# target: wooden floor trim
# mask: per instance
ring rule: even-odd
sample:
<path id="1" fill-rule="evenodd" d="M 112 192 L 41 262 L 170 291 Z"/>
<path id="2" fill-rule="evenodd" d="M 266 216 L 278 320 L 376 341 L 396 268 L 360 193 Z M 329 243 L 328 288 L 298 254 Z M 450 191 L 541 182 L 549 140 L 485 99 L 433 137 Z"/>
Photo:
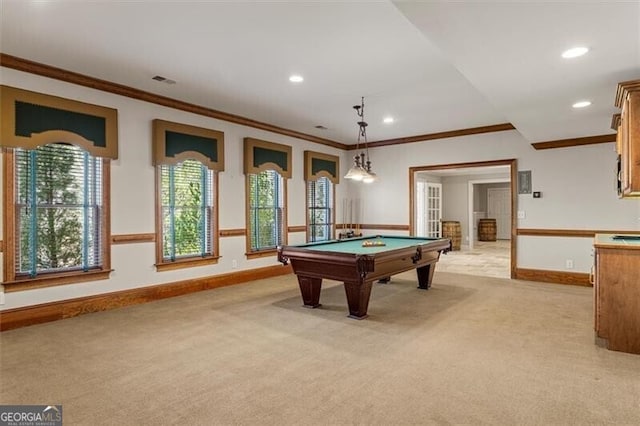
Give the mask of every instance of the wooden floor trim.
<path id="1" fill-rule="evenodd" d="M 291 266 L 276 265 L 248 270 L 170 283 L 78 298 L 0 311 L 0 331 L 5 331 L 31 325 L 69 318 L 89 313 L 114 309 L 163 299 L 216 288 L 292 273 Z"/>
<path id="2" fill-rule="evenodd" d="M 566 272 L 562 271 L 544 270 L 520 268 L 517 268 L 515 279 L 540 282 L 571 285 L 591 287 L 592 285 L 590 282 L 588 273 Z"/>

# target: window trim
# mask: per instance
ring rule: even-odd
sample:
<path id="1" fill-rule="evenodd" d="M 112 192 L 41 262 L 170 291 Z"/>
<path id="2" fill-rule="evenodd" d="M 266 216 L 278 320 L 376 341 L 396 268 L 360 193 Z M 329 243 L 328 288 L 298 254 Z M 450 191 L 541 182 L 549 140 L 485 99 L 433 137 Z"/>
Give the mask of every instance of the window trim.
<path id="1" fill-rule="evenodd" d="M 219 252 L 219 234 L 218 230 L 219 226 L 219 173 L 215 170 L 211 170 L 214 175 L 214 193 L 212 219 L 215 223 L 211 230 L 211 243 L 213 255 L 184 257 L 169 261 L 164 260 L 163 250 L 162 213 L 162 202 L 160 193 L 161 189 L 161 168 L 163 164 L 159 164 L 155 166 L 155 198 L 156 252 L 156 261 L 155 266 L 157 272 L 161 272 L 187 268 L 217 264 L 220 257 Z M 202 163 L 198 158 L 194 161 L 200 161 Z"/>
<path id="2" fill-rule="evenodd" d="M 309 211 L 311 206 L 309 204 L 309 182 L 318 182 L 318 179 L 313 179 L 305 181 L 305 206 L 306 236 L 306 240 L 308 244 L 310 242 L 311 230 L 311 224 L 309 221 Z M 335 188 L 336 184 L 328 177 L 325 176 L 331 184 L 333 205 L 331 208 L 332 213 L 331 218 L 332 221 L 330 235 L 330 240 L 336 239 L 336 216 L 335 195 L 336 191 Z"/>
<path id="3" fill-rule="evenodd" d="M 270 248 L 259 250 L 251 250 L 251 238 L 250 225 L 251 221 L 250 214 L 250 192 L 250 176 L 258 174 L 258 173 L 245 173 L 245 216 L 246 230 L 245 235 L 246 249 L 245 256 L 250 259 L 272 256 L 277 255 L 277 248 Z M 288 210 L 287 206 L 288 194 L 288 180 L 281 172 L 281 171 L 274 168 L 266 168 L 260 172 L 272 170 L 279 174 L 282 180 L 283 204 L 282 211 L 283 219 L 282 228 L 283 245 L 288 244 Z"/>
<path id="4" fill-rule="evenodd" d="M 106 158 L 100 158 L 102 162 L 102 186 L 103 190 L 102 201 L 102 247 L 101 245 L 103 264 L 101 268 L 94 268 L 87 271 L 81 271 L 44 273 L 34 278 L 30 277 L 16 277 L 15 262 L 16 253 L 15 240 L 16 225 L 15 192 L 15 154 L 13 148 L 8 148 L 3 151 L 4 191 L 4 214 L 3 233 L 4 237 L 3 276 L 3 284 L 7 292 L 26 290 L 68 284 L 108 279 L 111 271 L 111 263 L 110 192 L 110 160 Z"/>

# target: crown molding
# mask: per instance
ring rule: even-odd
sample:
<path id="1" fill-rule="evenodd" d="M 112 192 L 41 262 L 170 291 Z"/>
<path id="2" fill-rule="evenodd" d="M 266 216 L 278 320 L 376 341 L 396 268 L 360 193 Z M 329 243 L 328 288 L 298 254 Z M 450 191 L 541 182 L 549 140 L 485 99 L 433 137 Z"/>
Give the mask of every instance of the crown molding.
<path id="1" fill-rule="evenodd" d="M 515 130 L 515 127 L 510 123 L 504 123 L 500 124 L 492 125 L 470 128 L 433 133 L 398 138 L 369 142 L 367 144 L 368 148 L 411 143 L 440 139 L 464 136 L 486 133 Z M 348 145 L 348 150 L 356 150 L 356 145 Z"/>
<path id="2" fill-rule="evenodd" d="M 618 83 L 616 92 L 615 103 L 615 107 L 622 108 L 625 99 L 628 92 L 635 91 L 640 91 L 640 79 L 636 80 L 625 81 Z"/>
<path id="3" fill-rule="evenodd" d="M 0 65 L 5 67 L 83 86 L 163 106 L 185 111 L 212 118 L 259 129 L 316 143 L 344 150 L 347 149 L 347 145 L 331 140 L 318 137 L 232 114 L 148 92 L 134 88 L 85 75 L 44 64 L 24 59 L 0 52 Z"/>
<path id="4" fill-rule="evenodd" d="M 614 142 L 616 141 L 616 133 L 608 134 L 584 137 L 557 140 L 533 143 L 531 144 L 534 149 L 539 150 L 569 147 L 603 143 Z"/>
<path id="5" fill-rule="evenodd" d="M 611 129 L 615 131 L 617 131 L 621 121 L 621 113 L 615 113 L 617 114 L 613 114 L 611 124 Z"/>
<path id="6" fill-rule="evenodd" d="M 139 89 L 100 79 L 48 65 L 6 54 L 0 52 L 0 66 L 5 67 L 110 93 L 204 116 L 275 133 L 347 151 L 356 149 L 357 144 L 346 144 L 269 124 L 248 118 L 144 91 Z M 369 148 L 404 144 L 487 133 L 517 130 L 510 122 L 492 125 L 396 138 L 369 142 L 367 144 Z M 545 149 L 615 141 L 615 134 L 535 143 L 531 145 L 536 149 Z"/>

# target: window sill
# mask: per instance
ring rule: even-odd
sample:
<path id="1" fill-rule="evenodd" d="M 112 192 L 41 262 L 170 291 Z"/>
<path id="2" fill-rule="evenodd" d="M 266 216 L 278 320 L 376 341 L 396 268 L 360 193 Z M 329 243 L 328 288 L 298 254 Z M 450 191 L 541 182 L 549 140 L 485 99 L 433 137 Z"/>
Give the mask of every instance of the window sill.
<path id="1" fill-rule="evenodd" d="M 156 263 L 155 267 L 157 272 L 161 272 L 173 270 L 202 266 L 207 265 L 217 264 L 220 257 L 216 255 L 216 257 L 195 258 L 191 258 L 179 259 L 175 261 L 171 262 L 164 262 Z"/>
<path id="2" fill-rule="evenodd" d="M 108 279 L 112 269 L 107 270 L 95 270 L 84 272 L 75 272 L 71 273 L 46 275 L 41 277 L 20 279 L 13 281 L 7 281 L 2 283 L 7 293 L 11 292 L 36 289 L 61 285 L 101 280 Z"/>
<path id="3" fill-rule="evenodd" d="M 277 255 L 277 249 L 267 249 L 269 250 L 264 250 L 246 253 L 245 254 L 248 260 L 249 259 L 253 259 L 257 258 L 268 257 Z"/>

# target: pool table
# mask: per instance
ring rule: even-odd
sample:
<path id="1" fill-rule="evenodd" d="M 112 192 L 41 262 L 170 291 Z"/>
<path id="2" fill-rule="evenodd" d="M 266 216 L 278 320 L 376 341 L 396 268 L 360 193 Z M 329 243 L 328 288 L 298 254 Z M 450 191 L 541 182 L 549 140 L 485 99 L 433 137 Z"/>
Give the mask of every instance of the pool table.
<path id="1" fill-rule="evenodd" d="M 439 259 L 441 253 L 449 251 L 451 247 L 450 239 L 443 239 L 420 237 L 384 236 L 373 236 L 278 247 L 278 260 L 285 265 L 290 262 L 297 277 L 303 301 L 305 307 L 314 308 L 321 306 L 319 302 L 321 289 L 322 279 L 343 281 L 349 309 L 349 317 L 357 319 L 366 319 L 372 284 L 375 280 L 388 281 L 391 275 L 413 269 L 417 270 L 418 288 L 426 290 L 430 287 L 436 263 Z M 363 244 L 385 244 L 383 245 L 362 246 Z"/>

